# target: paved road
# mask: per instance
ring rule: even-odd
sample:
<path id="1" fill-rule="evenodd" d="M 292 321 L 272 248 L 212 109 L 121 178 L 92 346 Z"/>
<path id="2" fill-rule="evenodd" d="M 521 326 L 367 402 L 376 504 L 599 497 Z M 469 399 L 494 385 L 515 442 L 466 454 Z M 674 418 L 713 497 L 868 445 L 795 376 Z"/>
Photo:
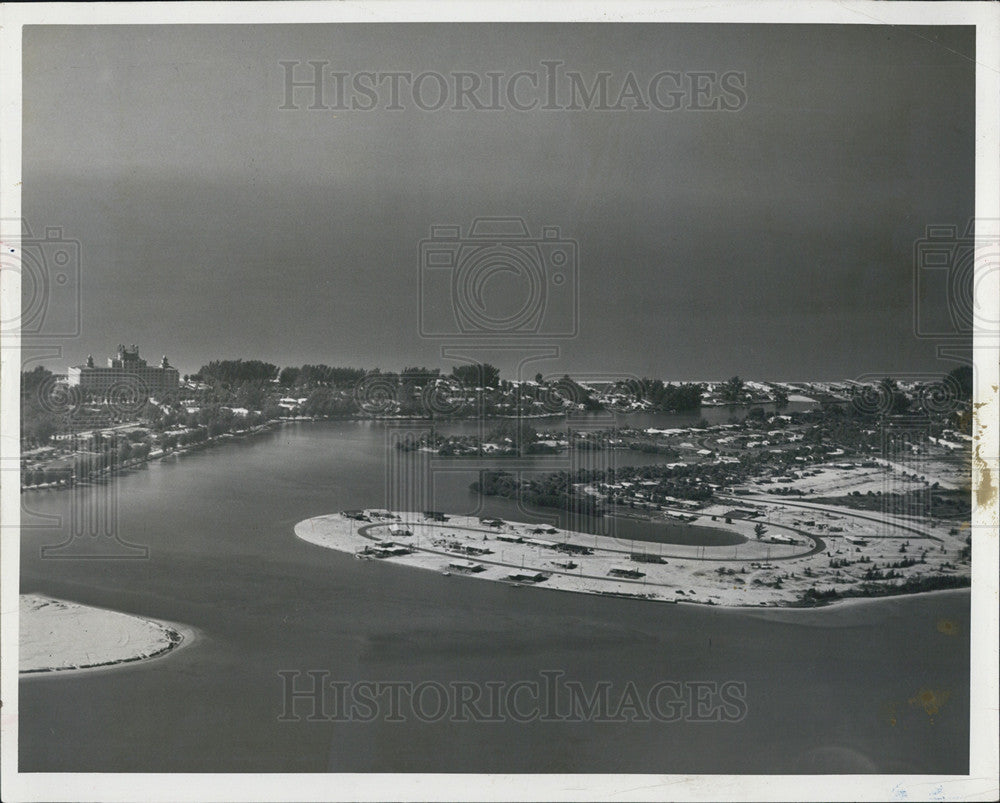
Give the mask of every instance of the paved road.
<path id="1" fill-rule="evenodd" d="M 826 550 L 826 546 L 823 540 L 812 534 L 782 525 L 786 529 L 791 530 L 813 542 L 814 546 L 807 551 L 784 556 L 768 557 L 701 557 L 665 553 L 662 557 L 677 560 L 694 560 L 710 562 L 739 562 L 762 561 L 771 562 L 791 560 L 810 556 Z M 382 540 L 384 536 L 373 536 L 368 532 L 375 527 L 389 527 L 389 522 L 374 522 L 358 528 L 357 533 L 368 540 L 375 541 Z M 605 547 L 598 547 L 598 551 L 630 556 L 635 550 L 617 549 Z M 513 564 L 474 556 L 476 561 L 509 567 L 515 569 L 521 568 Z M 458 557 L 456 553 L 420 547 L 419 551 L 442 555 L 452 558 Z M 576 576 L 593 577 L 606 580 L 611 578 L 601 576 L 581 575 L 575 572 L 551 571 L 545 568 L 546 572 Z M 488 531 L 470 527 L 446 525 L 452 529 L 478 533 L 487 533 Z M 622 579 L 622 582 L 643 582 Z"/>
<path id="2" fill-rule="evenodd" d="M 726 497 L 725 502 L 737 502 L 741 500 L 747 500 L 787 506 L 832 513 L 878 523 L 883 525 L 888 524 L 899 529 L 914 533 L 921 538 L 941 543 L 943 539 L 913 525 L 901 523 L 898 519 L 885 516 L 877 517 L 863 514 L 850 509 L 804 502 L 791 502 L 783 497 L 774 497 L 765 495 L 753 496 Z M 899 537 L 897 536 L 879 536 L 883 537 Z"/>

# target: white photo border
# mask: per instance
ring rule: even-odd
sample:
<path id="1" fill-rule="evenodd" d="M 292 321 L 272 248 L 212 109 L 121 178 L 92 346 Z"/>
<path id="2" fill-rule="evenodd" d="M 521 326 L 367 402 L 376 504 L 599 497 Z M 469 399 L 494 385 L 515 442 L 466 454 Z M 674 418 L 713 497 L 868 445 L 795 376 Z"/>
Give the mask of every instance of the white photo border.
<path id="1" fill-rule="evenodd" d="M 995 800 L 998 796 L 998 566 L 998 367 L 1000 346 L 995 335 L 977 332 L 973 343 L 976 356 L 975 399 L 978 460 L 974 466 L 973 489 L 993 485 L 992 502 L 973 511 L 974 554 L 972 595 L 971 724 L 970 772 L 968 776 L 889 775 L 787 776 L 729 775 L 172 774 L 18 773 L 18 676 L 19 488 L 8 483 L 0 487 L 2 526 L 2 684 L 0 688 L 3 794 L 4 800 L 161 800 L 165 801 L 457 799 L 480 800 L 537 799 L 566 800 L 884 800 Z M 0 203 L 4 222 L 21 219 L 21 38 L 23 25 L 348 23 L 353 22 L 630 22 L 900 25 L 974 25 L 976 29 L 976 219 L 1000 220 L 1000 4 L 972 2 L 836 2 L 821 0 L 798 2 L 609 2 L 410 2 L 403 0 L 340 3 L 294 2 L 7 4 L 0 7 Z M 2 342 L 0 449 L 4 460 L 19 459 L 19 403 L 20 337 L 15 333 Z M 20 312 L 20 277 L 11 270 L 0 273 L 0 319 L 11 320 Z M 977 285 L 977 302 L 991 306 L 997 321 L 1000 271 L 994 270 Z M 0 239 L 20 237 L 19 231 L 0 230 Z"/>

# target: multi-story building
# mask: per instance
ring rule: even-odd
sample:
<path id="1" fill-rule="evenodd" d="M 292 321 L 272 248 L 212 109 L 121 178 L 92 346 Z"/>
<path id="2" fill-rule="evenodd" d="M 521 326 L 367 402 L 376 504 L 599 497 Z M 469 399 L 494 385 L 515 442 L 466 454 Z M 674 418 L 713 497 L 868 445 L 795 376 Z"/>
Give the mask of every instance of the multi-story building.
<path id="1" fill-rule="evenodd" d="M 128 348 L 120 344 L 115 357 L 108 358 L 106 367 L 96 367 L 92 356 L 88 356 L 86 364 L 69 367 L 67 379 L 69 385 L 76 386 L 90 393 L 104 394 L 117 386 L 129 387 L 133 393 L 137 390 L 147 395 L 176 390 L 179 382 L 179 372 L 168 363 L 165 355 L 158 366 L 149 366 L 145 360 L 140 358 L 138 347 L 134 344 Z"/>

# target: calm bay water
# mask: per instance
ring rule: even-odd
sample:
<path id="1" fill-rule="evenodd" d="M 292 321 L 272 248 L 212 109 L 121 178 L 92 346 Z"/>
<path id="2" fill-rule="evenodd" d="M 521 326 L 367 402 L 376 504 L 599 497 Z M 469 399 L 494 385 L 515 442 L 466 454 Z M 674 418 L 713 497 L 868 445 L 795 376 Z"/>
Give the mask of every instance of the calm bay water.
<path id="1" fill-rule="evenodd" d="M 288 425 L 271 433 L 155 464 L 116 479 L 112 485 L 24 496 L 21 565 L 21 589 L 189 625 L 200 634 L 195 643 L 161 660 L 108 672 L 25 679 L 20 684 L 20 764 L 24 771 L 315 771 L 722 772 L 967 772 L 969 595 L 963 592 L 897 599 L 817 611 L 729 611 L 521 589 L 355 559 L 296 540 L 292 526 L 304 518 L 349 507 L 380 506 L 408 493 L 442 510 L 526 518 L 510 500 L 480 500 L 467 489 L 481 463 L 431 460 L 433 483 L 414 491 L 382 424 L 347 422 Z M 281 721 L 284 671 L 324 670 L 335 680 L 506 682 L 539 680 L 540 671 L 555 670 L 589 690 L 605 680 L 619 697 L 630 681 L 643 693 L 662 681 L 745 682 L 746 715 L 739 722 L 485 722 L 477 723 Z M 79 510 L 92 514 L 104 504 L 120 537 L 149 548 L 148 560 L 41 558 L 41 548 L 65 542 Z M 630 425 L 676 427 L 692 420 L 656 415 Z M 529 467 L 547 470 L 567 467 L 566 455 L 528 460 Z M 918 695 L 929 689 L 946 702 L 932 716 L 920 705 Z M 663 459 L 629 452 L 615 457 L 619 465 Z M 89 550 L 112 542 L 101 534 L 85 545 Z M 84 542 L 70 541 L 65 557 Z M 691 537 L 678 527 L 674 539 Z M 42 516 L 60 517 L 46 527 Z"/>

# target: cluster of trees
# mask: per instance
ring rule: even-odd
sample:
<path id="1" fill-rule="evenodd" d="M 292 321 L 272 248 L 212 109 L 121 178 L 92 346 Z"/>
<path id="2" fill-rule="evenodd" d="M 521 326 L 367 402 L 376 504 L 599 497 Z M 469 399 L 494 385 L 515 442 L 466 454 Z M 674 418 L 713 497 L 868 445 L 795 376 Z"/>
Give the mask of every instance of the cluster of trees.
<path id="1" fill-rule="evenodd" d="M 133 443 L 127 438 L 106 438 L 102 441 L 93 445 L 91 449 L 77 453 L 74 461 L 73 474 L 76 480 L 80 481 L 99 473 L 117 470 L 141 462 L 147 458 L 152 448 L 150 443 L 145 441 Z"/>
<path id="2" fill-rule="evenodd" d="M 708 474 L 715 474 L 723 467 L 717 466 L 662 466 L 623 467 L 618 469 L 581 469 L 571 473 L 563 472 L 554 472 L 529 481 L 527 486 L 535 497 L 541 496 L 556 499 L 550 506 L 565 507 L 565 503 L 559 501 L 567 494 L 579 496 L 593 506 L 597 503 L 595 497 L 588 495 L 577 495 L 572 485 L 583 483 L 604 483 L 613 484 L 621 481 L 656 480 L 657 486 L 647 486 L 642 489 L 653 503 L 665 503 L 667 496 L 704 502 L 712 498 L 713 491 L 700 469 L 708 469 Z M 507 496 L 505 484 L 517 479 L 505 472 L 483 472 L 489 482 L 483 487 L 490 489 L 494 483 L 501 483 L 495 495 Z M 628 489 L 612 490 L 608 497 L 610 502 L 628 504 L 633 501 Z M 550 501 L 536 501 L 535 504 L 550 505 Z M 478 490 L 475 482 L 472 490 Z"/>
<path id="3" fill-rule="evenodd" d="M 721 384 L 719 391 L 719 396 L 725 401 L 732 403 L 739 403 L 745 401 L 745 383 L 739 376 L 735 376 Z"/>
<path id="4" fill-rule="evenodd" d="M 581 470 L 572 474 L 565 472 L 555 472 L 537 479 L 523 480 L 512 474 L 501 471 L 482 471 L 479 479 L 470 484 L 470 489 L 487 496 L 499 496 L 517 500 L 530 505 L 560 509 L 574 515 L 601 516 L 602 512 L 599 503 L 594 497 L 575 493 L 573 483 L 589 481 L 583 478 L 589 476 L 589 472 Z"/>
<path id="5" fill-rule="evenodd" d="M 974 387 L 973 384 L 974 375 L 972 366 L 966 365 L 962 365 L 952 370 L 946 377 L 946 382 L 956 388 L 958 398 L 964 401 L 972 401 Z"/>
<path id="6" fill-rule="evenodd" d="M 376 377 L 386 386 L 412 387 L 423 386 L 442 377 L 440 369 L 414 366 L 406 367 L 400 372 L 384 372 L 378 369 L 369 370 L 346 367 L 332 367 L 324 364 L 314 365 L 307 364 L 300 367 L 291 366 L 282 368 L 278 375 L 278 384 L 285 388 L 305 388 L 326 387 L 347 390 L 353 389 L 363 382 Z M 499 370 L 490 364 L 471 364 L 454 368 L 449 378 L 463 388 L 486 387 L 499 387 Z"/>
<path id="7" fill-rule="evenodd" d="M 406 416 L 528 414 L 540 412 L 536 401 L 546 406 L 543 412 L 560 412 L 567 402 L 591 403 L 594 410 L 601 406 L 593 403 L 592 394 L 567 377 L 557 382 L 534 388 L 516 385 L 501 379 L 499 369 L 486 362 L 453 367 L 451 374 L 443 375 L 440 370 L 420 366 L 406 367 L 400 372 L 365 371 L 358 369 L 336 369 L 325 366 L 306 366 L 283 369 L 279 375 L 279 385 L 305 392 L 312 389 L 314 393 L 304 406 L 303 413 L 309 415 L 345 416 L 360 412 Z"/>
<path id="8" fill-rule="evenodd" d="M 643 487 L 642 491 L 651 503 L 661 505 L 669 501 L 667 497 L 692 501 L 707 502 L 713 498 L 713 489 L 696 478 L 685 478 L 677 480 L 660 480 L 656 487 Z M 632 490 L 616 490 L 610 492 L 608 496 L 609 501 L 618 504 L 628 504 L 633 506 L 637 500 Z"/>
<path id="9" fill-rule="evenodd" d="M 96 474 L 116 470 L 145 460 L 150 453 L 152 440 L 148 432 L 136 430 L 126 434 L 106 435 L 96 432 L 85 438 L 73 438 L 72 445 L 75 456 L 72 466 L 66 465 L 42 468 L 28 468 L 22 471 L 22 485 L 30 487 L 45 484 L 69 485 L 76 481 L 84 480 Z"/>
<path id="10" fill-rule="evenodd" d="M 353 415 L 358 409 L 357 404 L 352 395 L 329 388 L 321 387 L 311 391 L 302 406 L 301 411 L 303 415 L 318 417 L 345 417 Z"/>
<path id="11" fill-rule="evenodd" d="M 540 441 L 555 437 L 565 437 L 563 433 L 544 436 L 522 419 L 504 419 L 497 422 L 490 431 L 482 436 L 470 434 L 454 434 L 446 437 L 435 433 L 424 434 L 419 437 L 398 442 L 395 447 L 402 451 L 413 451 L 422 447 L 429 447 L 437 450 L 440 456 L 482 456 L 484 444 L 494 444 L 499 450 L 489 452 L 495 456 L 514 456 L 522 454 L 548 454 L 557 453 L 560 449 Z"/>
<path id="12" fill-rule="evenodd" d="M 545 439 L 527 421 L 515 419 L 500 420 L 486 435 L 486 442 L 501 444 L 508 440 L 512 443 L 516 452 L 520 454 L 551 454 L 559 451 L 555 447 L 538 442 Z"/>
<path id="13" fill-rule="evenodd" d="M 46 445 L 53 435 L 60 430 L 62 422 L 52 410 L 52 405 L 45 404 L 44 399 L 53 377 L 52 373 L 41 365 L 33 370 L 21 373 L 21 438 L 23 446 L 30 447 Z"/>
<path id="14" fill-rule="evenodd" d="M 898 437 L 908 441 L 915 436 L 915 429 L 908 423 L 911 416 L 920 418 L 919 433 L 939 438 L 947 428 L 971 435 L 971 412 L 968 400 L 948 394 L 957 393 L 958 383 L 928 383 L 916 388 L 911 396 L 900 389 L 893 379 L 882 381 L 877 389 L 857 390 L 850 404 L 822 402 L 816 410 L 790 413 L 791 423 L 811 425 L 804 435 L 804 442 L 812 444 L 835 443 L 842 447 L 861 453 L 879 451 Z"/>
<path id="15" fill-rule="evenodd" d="M 37 397 L 41 388 L 53 376 L 52 372 L 42 366 L 38 366 L 31 371 L 25 371 L 21 373 L 21 390 L 22 398 L 33 397 Z"/>
<path id="16" fill-rule="evenodd" d="M 196 428 L 176 433 L 171 432 L 162 434 L 157 440 L 163 449 L 168 450 L 206 442 L 208 438 L 222 434 L 223 430 L 221 423 L 214 423 L 208 426 L 200 426 Z"/>
<path id="17" fill-rule="evenodd" d="M 831 588 L 825 591 L 821 591 L 812 586 L 801 594 L 801 601 L 810 604 L 823 603 L 839 599 L 841 595 L 835 588 Z"/>
<path id="18" fill-rule="evenodd" d="M 863 416 L 892 415 L 899 415 L 908 411 L 911 405 L 911 398 L 900 389 L 896 380 L 886 377 L 875 386 L 854 387 L 851 392 L 852 400 L 852 408 Z"/>
<path id="19" fill-rule="evenodd" d="M 65 467 L 50 467 L 45 469 L 39 468 L 31 469 L 27 469 L 22 472 L 22 486 L 35 486 L 54 483 L 58 485 L 65 485 L 70 483 L 73 478 L 73 474 L 72 469 Z"/>
<path id="20" fill-rule="evenodd" d="M 582 437 L 580 432 L 574 432 L 569 436 L 572 441 L 573 448 L 583 451 L 603 451 L 615 448 L 624 440 L 624 448 L 649 454 L 658 454 L 668 458 L 674 458 L 680 454 L 677 450 L 665 444 L 654 442 L 642 437 L 629 437 L 628 432 L 617 433 L 612 430 L 609 434 L 602 433 L 596 434 L 592 437 Z M 612 444 L 608 441 L 613 439 L 618 443 Z"/>
<path id="21" fill-rule="evenodd" d="M 480 364 L 471 364 L 453 367 L 451 376 L 465 388 L 483 387 L 497 388 L 500 383 L 500 370 L 486 362 Z"/>
<path id="22" fill-rule="evenodd" d="M 633 392 L 639 401 L 649 402 L 655 410 L 680 412 L 700 409 L 704 386 L 696 383 L 681 383 L 676 385 L 657 379 L 643 378 L 635 382 L 620 383 L 614 387 Z"/>
<path id="23" fill-rule="evenodd" d="M 718 464 L 690 464 L 688 465 L 663 465 L 629 466 L 598 472 L 600 481 L 611 483 L 626 481 L 657 481 L 655 491 L 660 494 L 690 499 L 707 499 L 711 497 L 711 484 L 724 485 L 738 480 L 742 475 L 741 466 Z"/>
<path id="24" fill-rule="evenodd" d="M 348 388 L 357 384 L 367 373 L 364 369 L 333 367 L 322 364 L 314 365 L 306 364 L 300 367 L 286 367 L 281 370 L 278 376 L 278 383 L 284 388 L 300 387 L 305 388 L 323 387 Z"/>
<path id="25" fill-rule="evenodd" d="M 945 414 L 964 432 L 968 416 L 963 416 L 973 395 L 973 371 L 970 365 L 956 367 L 939 381 L 930 381 L 917 384 L 910 395 L 901 389 L 897 380 L 891 377 L 885 377 L 875 386 L 856 387 L 852 389 L 852 407 L 855 413 L 865 417 L 874 417 L 900 415 L 915 413 L 934 415 Z"/>
<path id="26" fill-rule="evenodd" d="M 278 366 L 264 361 L 236 359 L 237 360 L 214 360 L 203 366 L 191 379 L 209 383 L 217 382 L 227 386 L 243 382 L 269 382 L 278 376 Z"/>
<path id="27" fill-rule="evenodd" d="M 166 451 L 204 443 L 227 432 L 240 432 L 263 423 L 265 419 L 260 412 L 251 412 L 245 416 L 237 416 L 227 407 L 216 404 L 201 407 L 198 411 L 189 413 L 182 409 L 169 409 L 165 411 L 157 405 L 148 402 L 139 417 L 149 429 L 134 429 L 127 433 L 105 434 L 95 430 L 86 439 L 74 437 L 69 442 L 69 447 L 75 455 L 74 463 L 71 474 L 78 481 L 103 473 L 111 472 L 145 461 L 155 447 Z"/>
<path id="28" fill-rule="evenodd" d="M 520 416 L 558 413 L 579 403 L 588 409 L 600 409 L 600 404 L 594 400 L 593 393 L 567 377 L 535 387 L 515 384 L 500 378 L 499 369 L 487 363 L 455 367 L 450 375 L 444 376 L 439 370 L 422 367 L 409 367 L 398 373 L 374 371 L 350 375 L 351 385 L 330 383 L 333 394 L 320 394 L 311 400 L 303 412 L 314 415 L 313 408 L 330 409 L 329 415 L 344 415 L 358 412 L 387 415 L 451 417 L 477 415 L 489 416 L 502 415 Z M 293 370 L 287 377 L 290 381 L 296 377 Z"/>
<path id="29" fill-rule="evenodd" d="M 888 583 L 866 582 L 855 588 L 849 589 L 843 592 L 843 596 L 882 596 L 900 594 L 917 593 L 934 590 L 966 587 L 971 585 L 971 577 L 967 575 L 910 575 L 901 583 Z"/>
<path id="30" fill-rule="evenodd" d="M 848 588 L 841 592 L 834 588 L 822 591 L 812 587 L 803 592 L 800 597 L 800 601 L 806 604 L 821 604 L 844 597 L 860 597 L 883 596 L 925 592 L 933 590 L 966 587 L 971 585 L 971 577 L 959 575 L 911 575 L 900 583 L 892 583 L 867 581 L 854 588 Z"/>
<path id="31" fill-rule="evenodd" d="M 862 578 L 866 581 L 896 579 L 902 577 L 902 574 L 894 569 L 890 569 L 884 571 L 873 566 L 867 569 Z"/>
<path id="32" fill-rule="evenodd" d="M 718 394 L 721 400 L 730 404 L 763 403 L 770 401 L 780 410 L 788 406 L 789 400 L 787 392 L 781 388 L 771 388 L 769 398 L 761 392 L 755 392 L 748 389 L 746 382 L 738 376 L 734 376 L 721 384 L 718 389 Z"/>
<path id="33" fill-rule="evenodd" d="M 206 404 L 190 412 L 181 407 L 169 407 L 165 410 L 161 406 L 148 402 L 142 412 L 141 418 L 153 431 L 159 433 L 178 428 L 199 429 L 204 430 L 205 438 L 214 437 L 224 433 L 242 431 L 261 424 L 281 414 L 281 408 L 266 406 L 263 411 L 250 410 L 247 415 L 236 415 L 231 406 L 219 404 Z M 187 445 L 179 442 L 172 445 Z M 188 443 L 195 443 L 189 439 Z"/>
<path id="34" fill-rule="evenodd" d="M 859 510 L 881 511 L 890 514 L 913 515 L 918 512 L 923 515 L 941 519 L 967 520 L 971 514 L 971 500 L 968 493 L 957 490 L 938 490 L 935 482 L 929 495 L 925 490 L 914 490 L 903 492 L 892 492 L 884 494 L 880 491 L 868 491 L 863 495 L 858 491 L 851 492 L 845 497 L 827 497 L 817 498 L 813 501 L 818 504 L 826 503 L 846 506 Z"/>

